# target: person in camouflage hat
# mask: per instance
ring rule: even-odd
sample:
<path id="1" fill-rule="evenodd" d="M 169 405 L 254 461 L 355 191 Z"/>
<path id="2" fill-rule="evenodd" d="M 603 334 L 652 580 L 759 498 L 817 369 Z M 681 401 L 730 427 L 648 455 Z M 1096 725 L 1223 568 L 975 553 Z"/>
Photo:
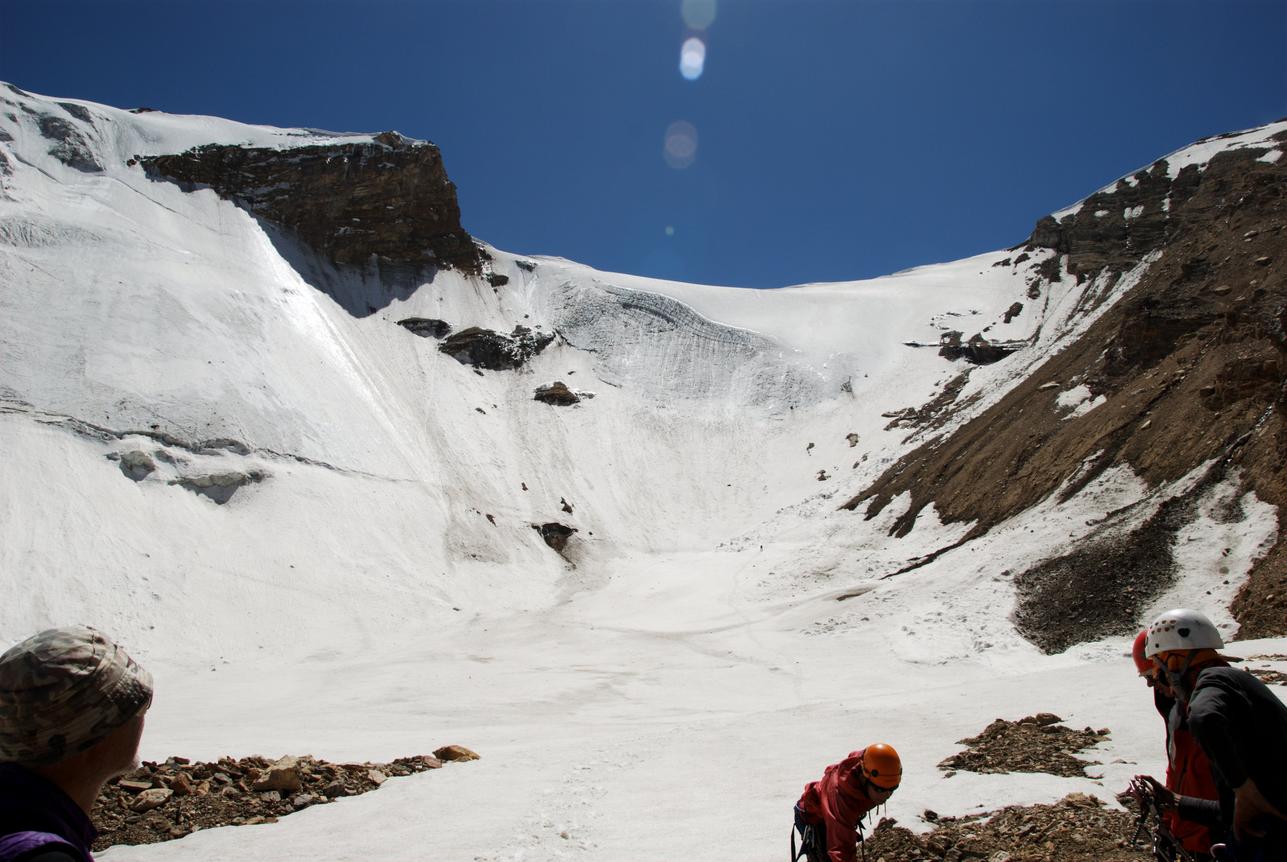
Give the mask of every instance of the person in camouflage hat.
<path id="1" fill-rule="evenodd" d="M 104 634 L 84 625 L 42 631 L 0 655 L 0 862 L 92 862 L 90 848 L 97 835 L 87 816 L 104 782 L 134 766 L 145 714 L 152 701 L 152 677 Z"/>

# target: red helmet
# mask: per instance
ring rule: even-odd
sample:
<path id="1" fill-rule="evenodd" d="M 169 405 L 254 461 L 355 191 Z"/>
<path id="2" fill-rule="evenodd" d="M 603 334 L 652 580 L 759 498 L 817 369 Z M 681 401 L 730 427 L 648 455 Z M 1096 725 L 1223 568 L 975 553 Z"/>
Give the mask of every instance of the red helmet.
<path id="1" fill-rule="evenodd" d="M 1156 672 L 1157 668 L 1151 659 L 1145 656 L 1145 650 L 1148 637 L 1148 629 L 1139 632 L 1134 641 L 1132 649 L 1132 658 L 1140 676 L 1150 676 Z"/>
<path id="2" fill-rule="evenodd" d="M 901 759 L 893 747 L 884 743 L 876 743 L 865 747 L 862 757 L 862 771 L 867 780 L 883 790 L 893 790 L 901 783 Z"/>

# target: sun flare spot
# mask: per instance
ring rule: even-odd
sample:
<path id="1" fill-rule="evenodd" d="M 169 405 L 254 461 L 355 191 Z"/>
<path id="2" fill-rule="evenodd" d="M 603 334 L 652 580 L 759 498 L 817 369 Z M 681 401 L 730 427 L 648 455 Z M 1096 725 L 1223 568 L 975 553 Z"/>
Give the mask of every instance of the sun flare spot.
<path id="1" fill-rule="evenodd" d="M 693 164 L 696 159 L 698 144 L 698 137 L 696 128 L 690 123 L 686 121 L 676 121 L 669 126 L 665 134 L 663 154 L 666 162 L 669 166 L 677 170 L 686 168 Z"/>
<path id="2" fill-rule="evenodd" d="M 684 78 L 691 81 L 697 80 L 703 74 L 706 55 L 706 45 L 700 38 L 694 36 L 687 39 L 683 44 L 681 51 L 679 69 Z"/>
<path id="3" fill-rule="evenodd" d="M 717 9 L 717 0 L 683 0 L 681 7 L 681 14 L 686 25 L 693 30 L 706 30 L 715 20 Z"/>

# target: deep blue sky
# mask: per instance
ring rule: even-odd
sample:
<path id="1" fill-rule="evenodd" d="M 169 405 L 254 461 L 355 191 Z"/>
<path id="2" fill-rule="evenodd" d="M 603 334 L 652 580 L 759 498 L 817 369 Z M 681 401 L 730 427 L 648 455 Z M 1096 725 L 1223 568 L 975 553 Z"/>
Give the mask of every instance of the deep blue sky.
<path id="1" fill-rule="evenodd" d="M 349 131 L 396 130 L 439 143 L 459 193 L 466 229 L 506 251 L 565 256 L 606 269 L 700 282 L 761 287 L 872 276 L 1007 246 L 1024 239 L 1036 219 L 1195 139 L 1287 116 L 1287 3 L 1278 0 L 719 0 L 714 20 L 701 35 L 708 47 L 704 73 L 692 82 L 679 74 L 680 44 L 693 33 L 681 16 L 681 0 L 412 0 L 219 2 L 215 0 L 0 0 L 0 78 L 37 93 L 185 113 L 210 113 L 248 122 Z M 666 130 L 680 120 L 697 130 L 696 160 L 679 170 L 662 158 Z"/>

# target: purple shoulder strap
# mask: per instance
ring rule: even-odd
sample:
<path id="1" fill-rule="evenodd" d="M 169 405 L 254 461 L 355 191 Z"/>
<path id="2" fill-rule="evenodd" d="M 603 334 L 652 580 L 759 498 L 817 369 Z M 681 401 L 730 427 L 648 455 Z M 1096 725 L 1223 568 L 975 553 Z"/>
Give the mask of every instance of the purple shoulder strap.
<path id="1" fill-rule="evenodd" d="M 42 848 L 67 848 L 69 852 L 88 861 L 93 862 L 92 857 L 84 853 L 73 844 L 55 833 L 27 831 L 0 836 L 0 862 L 12 862 L 23 855 Z"/>

